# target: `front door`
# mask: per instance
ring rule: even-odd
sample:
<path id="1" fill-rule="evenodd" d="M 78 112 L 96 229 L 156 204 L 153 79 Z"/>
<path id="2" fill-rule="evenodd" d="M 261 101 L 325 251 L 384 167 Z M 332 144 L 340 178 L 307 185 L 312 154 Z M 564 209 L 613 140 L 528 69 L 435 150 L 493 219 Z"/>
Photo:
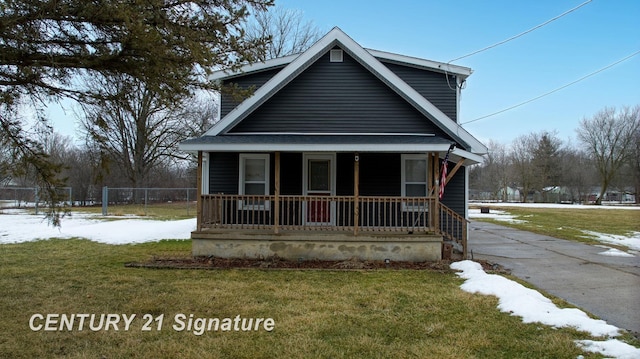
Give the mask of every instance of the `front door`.
<path id="1" fill-rule="evenodd" d="M 335 223 L 335 204 L 327 197 L 335 195 L 335 154 L 304 154 L 304 194 L 310 198 L 305 202 L 304 211 L 305 224 L 313 225 L 330 225 Z"/>

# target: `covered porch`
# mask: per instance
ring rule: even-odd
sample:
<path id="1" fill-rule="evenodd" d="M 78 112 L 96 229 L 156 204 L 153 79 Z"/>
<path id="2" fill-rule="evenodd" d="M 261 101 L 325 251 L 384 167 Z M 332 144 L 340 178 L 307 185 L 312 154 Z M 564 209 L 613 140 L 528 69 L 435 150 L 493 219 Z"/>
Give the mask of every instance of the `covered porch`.
<path id="1" fill-rule="evenodd" d="M 412 197 L 410 189 L 402 195 L 372 195 L 370 190 L 361 191 L 361 161 L 359 152 L 341 153 L 339 162 L 345 162 L 344 158 L 351 158 L 352 166 L 339 165 L 341 172 L 351 171 L 348 196 L 336 191 L 336 182 L 344 182 L 344 175 L 336 181 L 335 177 L 335 153 L 316 153 L 297 156 L 303 159 L 304 183 L 298 194 L 283 193 L 283 177 L 289 175 L 290 168 L 282 168 L 282 152 L 271 152 L 272 166 L 272 183 L 267 194 L 212 193 L 199 195 L 197 229 L 192 234 L 194 255 L 212 255 L 227 257 L 264 257 L 275 256 L 296 260 L 316 259 L 339 260 L 355 257 L 363 259 L 400 261 L 431 261 L 449 257 L 454 247 L 466 259 L 467 243 L 467 221 L 464 216 L 443 204 L 437 196 L 440 173 L 440 151 L 435 151 L 420 155 L 425 157 L 425 194 Z M 199 151 L 198 160 L 200 168 L 198 182 L 200 188 L 211 188 L 201 176 L 203 163 L 207 164 L 206 155 Z M 449 181 L 465 162 L 464 158 L 457 157 L 447 174 Z M 318 173 L 313 172 L 311 161 L 316 161 Z M 329 174 L 324 179 L 317 174 L 325 172 Z M 329 159 L 324 166 L 320 160 Z"/>

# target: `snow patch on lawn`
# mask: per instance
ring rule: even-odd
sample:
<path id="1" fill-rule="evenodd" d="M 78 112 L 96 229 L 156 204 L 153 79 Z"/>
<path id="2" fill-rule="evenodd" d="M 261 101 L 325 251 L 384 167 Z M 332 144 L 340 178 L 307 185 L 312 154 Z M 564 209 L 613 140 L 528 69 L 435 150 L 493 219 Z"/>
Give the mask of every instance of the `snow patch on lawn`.
<path id="1" fill-rule="evenodd" d="M 512 315 L 522 317 L 523 323 L 532 323 L 537 322 L 557 328 L 564 327 L 572 327 L 578 330 L 587 332 L 594 336 L 614 337 L 620 335 L 619 328 L 609 324 L 602 320 L 590 318 L 585 312 L 576 308 L 558 308 L 552 301 L 536 291 L 499 275 L 487 274 L 482 268 L 480 264 L 469 260 L 455 262 L 450 265 L 452 269 L 460 271 L 457 275 L 467 280 L 460 286 L 464 291 L 496 296 L 499 300 L 498 309 Z M 640 358 L 640 349 L 614 339 L 602 341 L 582 340 L 576 342 L 584 351 L 599 352 L 604 355 L 616 358 Z"/>
<path id="2" fill-rule="evenodd" d="M 451 263 L 451 268 L 462 272 L 457 274 L 466 280 L 461 287 L 466 292 L 497 296 L 499 300 L 498 308 L 502 311 L 523 318 L 523 322 L 528 323 L 538 322 L 556 327 L 574 327 L 579 330 L 588 332 L 595 336 L 615 336 L 619 335 L 617 327 L 608 324 L 604 321 L 590 318 L 582 311 L 576 308 L 559 308 L 550 300 L 535 290 L 527 288 L 520 284 L 499 275 L 487 274 L 477 262 L 467 260 Z"/>
<path id="3" fill-rule="evenodd" d="M 513 207 L 536 208 L 551 208 L 574 209 L 615 209 L 636 210 L 640 210 L 640 206 L 634 205 L 623 205 L 613 202 L 601 205 L 586 204 L 569 204 L 547 203 L 530 203 L 508 202 L 471 202 L 470 204 L 475 206 L 502 207 Z"/>
<path id="4" fill-rule="evenodd" d="M 0 244 L 7 243 L 16 243 L 55 238 L 70 238 L 79 237 L 102 243 L 115 244 L 141 243 L 166 239 L 189 239 L 191 231 L 195 230 L 196 224 L 196 218 L 191 219 L 167 221 L 140 219 L 131 218 L 107 220 L 100 216 L 94 214 L 74 213 L 70 216 L 64 218 L 60 227 L 52 227 L 42 216 L 32 215 L 19 211 L 4 212 L 0 216 Z"/>
<path id="5" fill-rule="evenodd" d="M 593 238 L 598 241 L 606 243 L 624 246 L 636 251 L 640 251 L 640 232 L 631 232 L 628 236 L 607 234 L 591 231 L 586 230 L 582 230 L 582 232 L 588 235 L 588 238 Z"/>
<path id="6" fill-rule="evenodd" d="M 614 339 L 611 339 L 606 341 L 580 340 L 575 341 L 578 346 L 582 348 L 582 350 L 594 353 L 600 353 L 605 356 L 620 359 L 635 359 L 640 358 L 640 349 L 618 340 Z"/>
<path id="7" fill-rule="evenodd" d="M 635 255 L 631 253 L 619 250 L 618 249 L 600 245 L 597 245 L 597 247 L 605 248 L 608 250 L 601 252 L 597 253 L 600 255 L 618 257 L 635 257 Z M 635 252 L 637 251 L 633 251 L 631 252 Z"/>
<path id="8" fill-rule="evenodd" d="M 528 221 L 517 219 L 512 215 L 505 211 L 493 209 L 490 210 L 490 213 L 481 213 L 481 209 L 475 209 L 471 208 L 473 209 L 469 209 L 469 218 L 486 219 L 493 219 L 499 221 L 514 223 L 525 223 Z"/>

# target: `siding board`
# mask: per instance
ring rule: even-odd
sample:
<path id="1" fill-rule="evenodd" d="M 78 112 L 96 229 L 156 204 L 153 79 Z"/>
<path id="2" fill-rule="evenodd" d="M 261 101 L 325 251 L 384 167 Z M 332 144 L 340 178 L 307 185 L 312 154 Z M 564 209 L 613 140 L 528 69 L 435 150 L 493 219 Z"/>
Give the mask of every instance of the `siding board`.
<path id="1" fill-rule="evenodd" d="M 466 168 L 465 166 L 461 166 L 456 173 L 445 187 L 445 192 L 441 202 L 462 216 L 466 215 L 465 214 L 466 193 L 465 188 L 465 174 Z M 449 170 L 456 164 L 449 162 Z"/>
<path id="2" fill-rule="evenodd" d="M 210 153 L 209 161 L 210 165 L 209 174 L 209 193 L 214 194 L 218 193 L 231 194 L 238 194 L 239 166 L 239 155 L 236 153 Z"/>
<path id="3" fill-rule="evenodd" d="M 233 128 L 230 132 L 328 132 L 345 133 L 352 132 L 375 133 L 429 133 L 448 137 L 436 126 L 385 84 L 351 57 L 345 53 L 343 62 L 330 62 L 328 52 L 268 100 L 257 110 L 250 114 Z"/>
<path id="4" fill-rule="evenodd" d="M 254 91 L 258 89 L 281 70 L 279 67 L 278 69 L 274 69 L 245 75 L 233 78 L 223 82 L 224 85 L 230 85 L 234 84 L 243 89 L 248 89 L 253 87 Z M 234 109 L 241 101 L 234 98 L 231 94 L 223 93 L 221 99 L 220 114 L 222 118 Z"/>
<path id="5" fill-rule="evenodd" d="M 401 155 L 394 153 L 360 153 L 360 194 L 363 196 L 401 196 Z"/>
<path id="6" fill-rule="evenodd" d="M 383 64 L 435 106 L 453 120 L 457 122 L 457 104 L 456 77 L 448 74 L 449 78 L 447 82 L 447 75 L 441 73 L 423 70 L 412 67 L 387 62 L 383 62 Z"/>

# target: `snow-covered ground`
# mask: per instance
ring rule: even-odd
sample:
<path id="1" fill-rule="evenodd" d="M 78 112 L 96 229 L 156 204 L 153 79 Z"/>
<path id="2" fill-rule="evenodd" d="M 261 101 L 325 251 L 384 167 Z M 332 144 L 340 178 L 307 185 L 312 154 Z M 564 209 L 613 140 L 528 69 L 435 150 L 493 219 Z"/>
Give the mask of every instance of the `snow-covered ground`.
<path id="1" fill-rule="evenodd" d="M 524 323 L 533 323 L 537 322 L 554 327 L 572 327 L 598 337 L 606 337 L 607 339 L 601 341 L 587 340 L 579 340 L 575 343 L 587 352 L 598 352 L 608 357 L 617 358 L 640 358 L 640 349 L 613 338 L 619 335 L 619 328 L 606 323 L 605 321 L 591 318 L 584 312 L 575 308 L 559 308 L 550 300 L 538 292 L 499 275 L 488 274 L 482 269 L 481 264 L 467 260 L 451 263 L 451 268 L 460 271 L 458 275 L 467 280 L 461 285 L 461 289 L 471 293 L 479 293 L 485 295 L 493 295 L 499 298 L 498 310 L 512 315 L 521 317 Z"/>
<path id="2" fill-rule="evenodd" d="M 622 358 L 640 358 L 640 349 L 613 338 L 618 335 L 618 328 L 608 324 L 604 321 L 591 319 L 583 312 L 577 309 L 559 309 L 549 300 L 536 291 L 525 287 L 504 277 L 485 273 L 478 263 L 470 261 L 452 263 L 452 268 L 461 271 L 460 276 L 466 279 L 461 289 L 471 292 L 497 296 L 500 301 L 498 309 L 522 317 L 524 322 L 538 322 L 555 327 L 567 327 L 571 326 L 590 333 L 594 336 L 604 336 L 610 339 L 602 341 L 582 340 L 576 342 L 584 351 L 599 352 L 609 357 Z M 167 239 L 188 239 L 196 224 L 195 219 L 168 221 L 151 220 L 142 218 L 131 218 L 115 217 L 106 219 L 98 215 L 74 213 L 72 217 L 65 217 L 60 228 L 51 227 L 41 216 L 30 215 L 20 210 L 2 210 L 0 214 L 0 245 L 8 243 L 16 243 L 54 238 L 70 238 L 79 237 L 102 243 L 117 244 L 139 243 Z M 493 209 L 491 216 L 507 216 Z"/>
<path id="3" fill-rule="evenodd" d="M 541 208 L 586 209 L 615 209 L 636 210 L 640 210 L 640 206 L 635 205 L 619 204 L 614 202 L 601 205 L 566 204 L 548 203 L 530 203 L 508 202 L 472 202 L 471 205 L 476 206 L 499 207 L 505 208 L 506 207 L 518 207 L 537 208 Z"/>
<path id="4" fill-rule="evenodd" d="M 102 243 L 113 244 L 121 244 L 138 243 L 168 239 L 189 239 L 191 231 L 195 230 L 196 224 L 195 218 L 191 219 L 171 221 L 162 221 L 137 218 L 117 217 L 112 217 L 107 220 L 100 216 L 92 214 L 74 213 L 70 216 L 63 218 L 61 228 L 52 227 L 42 216 L 31 215 L 19 210 L 3 210 L 0 216 L 0 243 L 17 243 L 42 239 L 79 237 Z"/>
<path id="5" fill-rule="evenodd" d="M 475 208 L 469 209 L 469 217 L 473 219 L 489 218 L 497 221 L 501 221 L 513 223 L 522 223 L 526 222 L 526 216 L 517 219 L 506 210 L 499 210 L 491 207 L 498 207 L 502 208 L 515 207 L 554 208 L 599 209 L 613 209 L 640 210 L 639 206 L 604 206 L 582 205 L 552 204 L 512 203 L 476 203 L 473 205 L 482 206 L 486 206 L 490 208 L 489 213 L 481 213 L 480 209 Z M 605 246 L 600 246 L 608 249 L 598 254 L 610 256 L 618 256 L 623 257 L 636 256 L 640 254 L 640 232 L 631 231 L 625 236 L 608 234 L 584 230 L 582 230 L 586 237 L 591 238 L 606 244 L 611 244 L 628 247 L 630 251 L 623 251 L 613 248 Z"/>

